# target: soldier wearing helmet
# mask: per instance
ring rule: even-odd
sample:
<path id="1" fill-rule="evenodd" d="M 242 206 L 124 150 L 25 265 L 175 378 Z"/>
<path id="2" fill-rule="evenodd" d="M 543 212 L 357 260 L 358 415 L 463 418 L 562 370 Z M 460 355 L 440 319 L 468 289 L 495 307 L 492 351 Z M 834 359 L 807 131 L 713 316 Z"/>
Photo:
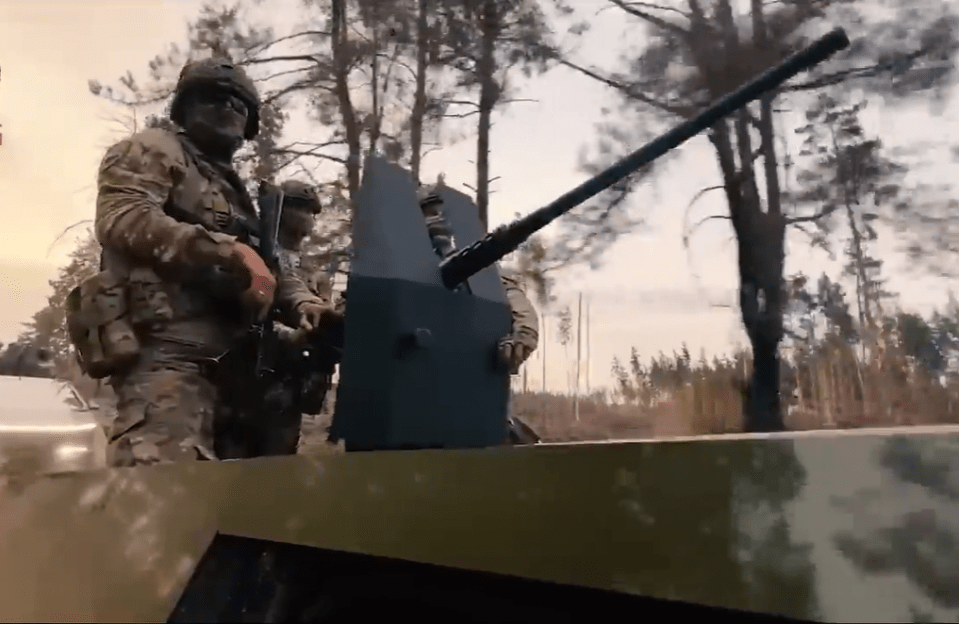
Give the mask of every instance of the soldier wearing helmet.
<path id="1" fill-rule="evenodd" d="M 285 199 L 280 221 L 279 237 L 281 261 L 282 266 L 298 270 L 311 292 L 327 301 L 331 299 L 332 284 L 326 272 L 311 264 L 303 256 L 303 244 L 315 227 L 316 219 L 322 210 L 322 204 L 316 188 L 298 180 L 289 180 L 282 183 L 280 187 Z"/>
<path id="2" fill-rule="evenodd" d="M 302 410 L 314 414 L 320 411 L 330 386 L 335 363 L 331 360 L 312 361 L 314 366 L 305 366 L 294 384 L 286 388 L 283 381 L 266 391 L 285 399 L 277 403 L 275 412 L 270 414 L 271 428 L 263 432 L 256 444 L 260 454 L 272 455 L 295 454 L 298 448 L 302 425 Z M 278 254 L 283 276 L 295 275 L 297 279 L 280 281 L 278 293 L 281 297 L 288 285 L 305 283 L 312 293 L 327 307 L 332 300 L 332 292 L 321 292 L 311 286 L 322 273 L 314 270 L 301 259 L 303 244 L 314 228 L 316 216 L 323 210 L 316 188 L 297 180 L 287 180 L 278 185 L 283 198 L 278 231 Z M 344 304 L 342 298 L 324 320 L 324 332 L 310 337 L 310 341 L 330 339 L 330 334 L 335 332 L 333 325 L 341 320 Z M 303 332 L 298 332 L 281 323 L 276 323 L 275 328 L 282 343 L 296 349 L 306 337 Z"/>
<path id="3" fill-rule="evenodd" d="M 516 374 L 521 366 L 538 346 L 538 314 L 516 277 L 510 273 L 501 269 L 500 274 L 512 315 L 512 327 L 510 333 L 500 340 L 498 353 L 503 364 L 508 367 L 512 374 Z M 420 187 L 418 194 L 419 203 L 425 218 L 430 239 L 435 252 L 442 258 L 456 251 L 452 231 L 443 212 L 443 200 L 438 191 L 438 187 Z M 529 426 L 510 414 L 509 418 L 510 442 L 533 443 L 538 441 L 538 437 Z"/>
<path id="4" fill-rule="evenodd" d="M 241 68 L 220 57 L 188 63 L 181 72 L 170 109 L 170 119 L 181 129 L 177 132 L 148 127 L 108 149 L 99 167 L 95 230 L 103 249 L 102 271 L 114 278 L 99 281 L 123 292 L 109 300 L 112 306 L 77 304 L 71 335 L 106 336 L 101 329 L 122 316 L 130 323 L 137 354 L 105 369 L 118 396 L 118 413 L 109 432 L 111 465 L 121 466 L 224 457 L 214 417 L 227 411 L 209 372 L 209 363 L 227 352 L 256 316 L 261 318 L 272 304 L 280 309 L 284 323 L 311 329 L 323 316 L 324 306 L 293 273 L 276 280 L 254 249 L 257 215 L 254 204 L 231 163 L 238 148 L 258 134 L 260 103 L 256 88 Z M 239 302 L 218 296 L 208 277 L 217 273 L 227 273 L 244 289 Z M 95 299 L 94 287 L 78 293 Z M 99 355 L 109 346 L 102 338 Z"/>
<path id="5" fill-rule="evenodd" d="M 317 192 L 312 186 L 296 180 L 286 180 L 279 186 L 283 196 L 283 208 L 280 216 L 279 231 L 279 244 L 288 259 L 293 255 L 298 255 L 306 238 L 311 234 L 315 226 L 315 220 L 323 208 Z"/>

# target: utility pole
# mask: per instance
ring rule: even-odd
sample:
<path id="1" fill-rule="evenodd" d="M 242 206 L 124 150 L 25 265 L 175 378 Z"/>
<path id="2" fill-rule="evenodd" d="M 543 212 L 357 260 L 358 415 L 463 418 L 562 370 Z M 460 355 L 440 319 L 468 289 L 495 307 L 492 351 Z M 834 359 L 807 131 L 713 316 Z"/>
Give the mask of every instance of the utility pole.
<path id="1" fill-rule="evenodd" d="M 547 353 L 548 335 L 546 323 L 546 314 L 542 312 L 540 313 L 542 329 L 542 349 L 541 353 L 542 363 L 542 392 L 545 394 L 547 390 L 546 380 L 547 364 Z"/>
<path id="2" fill-rule="evenodd" d="M 579 400 L 581 356 L 582 332 L 582 294 L 580 291 L 578 299 L 577 328 L 577 344 L 576 367 L 575 389 L 574 398 L 574 415 L 577 422 L 580 420 L 579 413 Z"/>
<path id="3" fill-rule="evenodd" d="M 591 356 L 590 353 L 590 337 L 591 333 L 590 316 L 590 299 L 587 297 L 586 308 L 586 318 L 585 322 L 586 328 L 586 395 L 590 397 Z"/>

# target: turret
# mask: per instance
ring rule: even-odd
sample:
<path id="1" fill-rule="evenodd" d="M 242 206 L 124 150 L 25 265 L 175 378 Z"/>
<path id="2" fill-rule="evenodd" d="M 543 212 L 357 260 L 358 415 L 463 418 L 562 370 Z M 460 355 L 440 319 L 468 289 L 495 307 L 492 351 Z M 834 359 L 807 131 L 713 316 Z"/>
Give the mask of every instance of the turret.
<path id="1" fill-rule="evenodd" d="M 510 331 L 511 315 L 495 264 L 551 222 L 783 82 L 848 45 L 844 31 L 836 30 L 635 152 L 548 205 L 484 236 L 475 205 L 467 196 L 444 187 L 439 190 L 456 241 L 476 241 L 440 261 L 430 243 L 411 174 L 375 156 L 368 160 L 353 220 L 354 253 L 348 285 L 343 357 L 331 435 L 345 441 L 347 450 L 447 448 L 479 448 L 503 444 L 507 435 L 507 406 L 510 372 L 496 364 L 496 343 Z M 466 281 L 468 289 L 455 288 Z"/>

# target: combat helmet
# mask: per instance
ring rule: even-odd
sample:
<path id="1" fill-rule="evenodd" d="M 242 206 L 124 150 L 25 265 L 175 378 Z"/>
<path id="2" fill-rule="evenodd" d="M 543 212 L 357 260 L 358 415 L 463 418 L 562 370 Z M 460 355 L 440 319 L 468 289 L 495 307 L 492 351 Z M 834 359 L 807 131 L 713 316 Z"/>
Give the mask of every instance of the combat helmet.
<path id="1" fill-rule="evenodd" d="M 316 216 L 320 213 L 322 208 L 319 196 L 315 188 L 305 183 L 294 180 L 286 180 L 279 185 L 279 189 L 283 194 L 283 209 L 280 214 L 280 234 L 292 243 L 305 237 L 314 229 Z"/>
<path id="2" fill-rule="evenodd" d="M 314 187 L 298 180 L 287 180 L 280 184 L 280 189 L 284 196 L 285 203 L 289 204 L 293 208 L 301 208 L 309 210 L 313 215 L 320 214 L 322 207 L 318 193 Z"/>
<path id="3" fill-rule="evenodd" d="M 180 73 L 170 111 L 170 119 L 182 126 L 184 112 L 183 108 L 188 94 L 206 88 L 215 87 L 226 88 L 245 103 L 248 109 L 248 117 L 243 137 L 249 141 L 259 133 L 259 111 L 260 103 L 256 86 L 243 70 L 228 59 L 221 57 L 214 57 L 186 63 Z"/>

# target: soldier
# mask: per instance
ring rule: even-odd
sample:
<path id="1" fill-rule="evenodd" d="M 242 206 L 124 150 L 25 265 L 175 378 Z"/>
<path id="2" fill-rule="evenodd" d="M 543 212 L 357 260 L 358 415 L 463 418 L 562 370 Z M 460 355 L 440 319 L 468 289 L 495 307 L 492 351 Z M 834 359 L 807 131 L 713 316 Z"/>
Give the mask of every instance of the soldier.
<path id="1" fill-rule="evenodd" d="M 314 188 L 300 181 L 288 180 L 280 185 L 283 201 L 278 234 L 278 253 L 282 270 L 286 274 L 295 274 L 297 279 L 291 281 L 298 289 L 300 284 L 306 284 L 310 291 L 326 305 L 330 305 L 332 298 L 328 292 L 319 292 L 312 284 L 318 271 L 310 271 L 301 258 L 303 243 L 313 230 L 316 216 L 321 212 L 322 207 L 318 194 Z M 333 371 L 331 360 L 328 366 L 320 366 L 315 370 L 303 370 L 298 380 L 301 384 L 295 397 L 287 395 L 288 399 L 278 413 L 271 415 L 272 427 L 258 444 L 262 455 L 296 454 L 302 427 L 302 408 L 309 413 L 319 413 L 330 385 Z M 295 349 L 295 345 L 304 338 L 301 332 L 295 332 L 283 325 L 277 323 L 277 333 L 282 341 Z M 337 307 L 338 314 L 342 314 L 342 300 Z"/>
<path id="2" fill-rule="evenodd" d="M 261 319 L 272 304 L 280 309 L 284 322 L 310 330 L 324 322 L 329 309 L 293 273 L 283 276 L 279 284 L 251 245 L 257 217 L 252 201 L 231 163 L 242 143 L 255 137 L 259 128 L 259 100 L 255 86 L 240 68 L 223 59 L 213 58 L 187 64 L 181 72 L 170 110 L 170 119 L 183 130 L 146 129 L 110 147 L 99 166 L 95 231 L 103 248 L 102 269 L 125 291 L 126 315 L 138 346 L 137 356 L 126 366 L 110 370 L 110 383 L 118 397 L 118 412 L 109 432 L 111 465 L 120 466 L 218 458 L 217 429 L 214 419 L 222 404 L 207 364 L 229 350 L 236 337 L 245 333 L 254 315 Z M 208 277 L 219 271 L 238 277 L 246 287 L 241 296 L 244 306 L 216 297 Z M 76 310 L 88 309 L 80 302 Z"/>
<path id="3" fill-rule="evenodd" d="M 500 275 L 511 310 L 512 318 L 512 331 L 500 340 L 498 352 L 502 363 L 509 368 L 511 374 L 516 374 L 521 366 L 538 346 L 538 314 L 516 278 L 507 272 L 501 270 Z M 428 232 L 434 249 L 439 256 L 443 258 L 454 251 L 453 236 L 442 210 L 443 201 L 435 189 L 421 187 L 419 194 L 420 207 L 426 219 Z M 534 443 L 540 440 L 532 429 L 513 415 L 510 408 L 509 425 L 511 443 Z"/>
<path id="4" fill-rule="evenodd" d="M 303 255 L 303 244 L 314 228 L 316 218 L 323 209 L 317 192 L 313 187 L 296 180 L 284 181 L 280 186 L 285 198 L 283 210 L 281 214 L 279 235 L 280 251 L 280 259 L 284 269 L 298 271 L 301 278 L 313 294 L 326 301 L 332 301 L 332 285 L 328 275 L 311 264 Z"/>
<path id="5" fill-rule="evenodd" d="M 280 189 L 283 194 L 283 208 L 280 216 L 279 233 L 280 259 L 284 269 L 296 270 L 301 268 L 300 256 L 303 243 L 313 230 L 315 226 L 315 219 L 323 208 L 315 188 L 296 180 L 287 180 L 280 185 Z"/>

